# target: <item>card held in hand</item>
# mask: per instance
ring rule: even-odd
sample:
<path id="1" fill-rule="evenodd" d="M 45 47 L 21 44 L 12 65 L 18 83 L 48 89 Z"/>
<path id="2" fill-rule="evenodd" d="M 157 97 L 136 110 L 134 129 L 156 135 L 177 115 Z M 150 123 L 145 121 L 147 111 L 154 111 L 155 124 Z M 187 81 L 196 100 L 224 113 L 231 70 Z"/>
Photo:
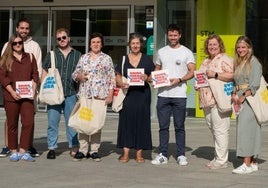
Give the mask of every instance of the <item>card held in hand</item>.
<path id="1" fill-rule="evenodd" d="M 152 80 L 154 88 L 165 87 L 163 86 L 168 86 L 170 85 L 170 81 L 169 77 L 168 70 L 159 70 L 151 72 L 152 78 Z"/>

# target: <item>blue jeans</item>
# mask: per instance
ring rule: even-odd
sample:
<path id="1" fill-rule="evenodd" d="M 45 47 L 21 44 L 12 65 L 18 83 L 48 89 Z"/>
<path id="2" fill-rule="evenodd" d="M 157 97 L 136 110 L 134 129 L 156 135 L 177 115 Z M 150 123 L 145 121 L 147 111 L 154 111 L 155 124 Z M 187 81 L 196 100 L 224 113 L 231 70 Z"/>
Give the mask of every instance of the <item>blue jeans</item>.
<path id="1" fill-rule="evenodd" d="M 186 107 L 186 103 L 187 99 L 185 98 L 174 98 L 162 97 L 158 97 L 157 106 L 157 113 L 159 124 L 160 129 L 159 132 L 159 153 L 161 153 L 165 156 L 167 157 L 168 155 L 169 134 L 170 118 L 173 113 L 174 126 L 175 130 L 175 135 L 177 150 L 177 156 L 184 155 L 185 155 L 185 129 Z"/>
<path id="2" fill-rule="evenodd" d="M 73 96 L 67 96 L 62 104 L 58 105 L 49 105 L 47 106 L 48 114 L 48 121 L 47 138 L 48 148 L 49 150 L 53 150 L 58 147 L 57 143 L 58 139 L 58 135 L 59 125 L 61 117 L 61 113 L 63 109 L 63 111 L 65 119 L 66 133 L 67 138 L 69 146 L 69 148 L 76 147 L 80 146 L 79 145 L 77 134 L 73 129 L 68 126 L 68 123 L 70 115 L 75 105 L 77 100 L 76 95 L 71 95 Z"/>

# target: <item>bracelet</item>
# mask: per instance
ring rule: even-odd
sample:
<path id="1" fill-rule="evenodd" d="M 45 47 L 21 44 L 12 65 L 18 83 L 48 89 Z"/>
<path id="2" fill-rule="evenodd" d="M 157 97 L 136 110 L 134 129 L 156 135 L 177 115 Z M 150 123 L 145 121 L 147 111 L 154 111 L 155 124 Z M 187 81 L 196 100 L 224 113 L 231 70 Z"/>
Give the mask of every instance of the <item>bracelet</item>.
<path id="1" fill-rule="evenodd" d="M 179 83 L 183 82 L 182 81 L 181 77 L 180 79 L 179 77 Z"/>
<path id="2" fill-rule="evenodd" d="M 216 71 L 215 75 L 215 79 L 219 78 L 218 77 L 218 73 Z"/>

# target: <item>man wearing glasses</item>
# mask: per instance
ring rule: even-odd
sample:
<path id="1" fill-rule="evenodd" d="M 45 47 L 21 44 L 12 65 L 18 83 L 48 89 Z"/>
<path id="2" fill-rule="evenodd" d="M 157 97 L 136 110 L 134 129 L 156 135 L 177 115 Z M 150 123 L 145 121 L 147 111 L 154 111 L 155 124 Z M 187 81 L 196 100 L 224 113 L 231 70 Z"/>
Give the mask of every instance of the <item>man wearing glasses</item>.
<path id="1" fill-rule="evenodd" d="M 81 55 L 81 53 L 70 46 L 70 42 L 69 31 L 65 28 L 61 28 L 56 31 L 56 36 L 57 48 L 53 49 L 55 56 L 55 66 L 58 70 L 61 77 L 62 84 L 64 92 L 65 99 L 62 104 L 56 105 L 47 105 L 48 118 L 47 141 L 49 150 L 47 154 L 47 159 L 55 159 L 56 157 L 55 149 L 59 146 L 57 145 L 58 137 L 58 132 L 60 120 L 61 112 L 63 112 L 65 119 L 66 130 L 66 134 L 69 146 L 71 149 L 70 154 L 73 158 L 78 149 L 79 143 L 77 137 L 77 133 L 73 129 L 68 126 L 69 117 L 76 103 L 76 89 L 77 85 L 72 79 L 72 74 L 75 69 Z M 48 72 L 48 70 L 51 66 L 51 53 L 49 52 L 46 56 L 42 66 L 43 70 L 42 72 L 41 81 L 43 81 Z"/>
<path id="2" fill-rule="evenodd" d="M 39 78 L 41 77 L 42 69 L 42 53 L 39 44 L 35 41 L 33 40 L 31 36 L 29 36 L 30 30 L 30 23 L 27 19 L 23 18 L 19 20 L 18 21 L 16 27 L 16 31 L 23 40 L 24 46 L 23 44 L 25 52 L 33 54 L 36 60 L 39 74 Z M 5 124 L 5 147 L 3 147 L 1 153 L 0 152 L 0 157 L 6 157 L 10 154 L 10 150 L 7 146 L 8 145 L 7 126 L 6 121 Z M 33 157 L 37 157 L 41 156 L 39 154 L 33 146 L 33 144 L 31 144 L 31 147 L 26 151 Z M 6 43 L 3 48 L 1 54 L 3 54 L 6 48 L 8 43 Z M 32 134 L 32 141 L 33 143 L 33 138 L 34 136 Z"/>

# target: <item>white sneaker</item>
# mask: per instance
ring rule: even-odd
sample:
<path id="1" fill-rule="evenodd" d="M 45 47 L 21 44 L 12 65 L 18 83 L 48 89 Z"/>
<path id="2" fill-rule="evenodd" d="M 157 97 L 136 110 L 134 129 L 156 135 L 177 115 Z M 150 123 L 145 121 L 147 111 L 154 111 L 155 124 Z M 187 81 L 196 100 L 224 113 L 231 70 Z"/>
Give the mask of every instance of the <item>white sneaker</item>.
<path id="1" fill-rule="evenodd" d="M 232 173 L 237 174 L 248 174 L 253 172 L 252 167 L 250 166 L 248 167 L 244 162 L 242 165 L 232 171 Z"/>
<path id="2" fill-rule="evenodd" d="M 185 156 L 181 155 L 182 156 L 177 157 L 177 163 L 182 166 L 184 166 L 188 164 L 187 159 Z"/>
<path id="3" fill-rule="evenodd" d="M 251 167 L 253 172 L 254 172 L 258 171 L 258 163 L 251 163 Z"/>
<path id="4" fill-rule="evenodd" d="M 162 156 L 162 153 L 161 153 L 157 155 L 153 161 L 152 159 L 151 163 L 154 165 L 166 164 L 168 161 L 167 156 L 166 158 L 163 154 Z"/>

